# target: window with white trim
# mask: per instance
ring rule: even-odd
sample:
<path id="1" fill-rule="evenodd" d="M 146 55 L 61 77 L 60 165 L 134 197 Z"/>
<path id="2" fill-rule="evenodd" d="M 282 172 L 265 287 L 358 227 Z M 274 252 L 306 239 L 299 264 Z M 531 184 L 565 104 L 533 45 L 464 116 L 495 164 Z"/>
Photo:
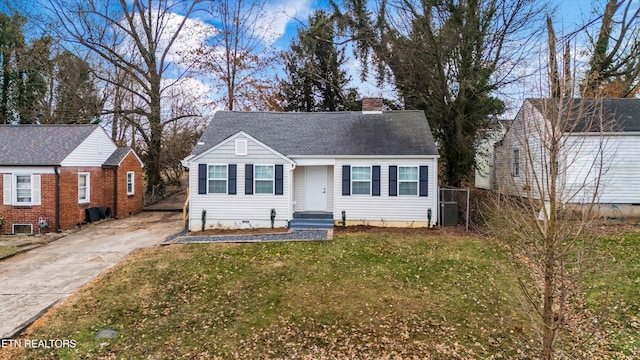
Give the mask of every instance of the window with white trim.
<path id="1" fill-rule="evenodd" d="M 512 175 L 515 176 L 520 176 L 520 150 L 518 149 L 514 149 L 513 152 L 513 166 Z"/>
<path id="2" fill-rule="evenodd" d="M 78 203 L 90 203 L 90 173 L 78 173 Z"/>
<path id="3" fill-rule="evenodd" d="M 254 170 L 255 194 L 274 194 L 274 165 L 255 165 Z"/>
<path id="4" fill-rule="evenodd" d="M 208 193 L 216 193 L 227 194 L 227 165 L 208 165 Z"/>
<path id="5" fill-rule="evenodd" d="M 34 174 L 19 174 L 5 174 L 2 176 L 3 188 L 3 205 L 24 206 L 41 205 L 41 176 Z"/>
<path id="6" fill-rule="evenodd" d="M 135 186 L 134 188 L 135 182 L 135 172 L 131 171 L 128 171 L 126 176 L 127 184 L 127 195 L 134 195 L 135 191 Z"/>
<path id="7" fill-rule="evenodd" d="M 417 166 L 398 166 L 398 195 L 411 195 L 418 196 L 418 188 L 419 174 Z"/>
<path id="8" fill-rule="evenodd" d="M 33 195 L 32 192 L 32 175 L 15 175 L 15 203 L 20 204 L 31 204 Z"/>
<path id="9" fill-rule="evenodd" d="M 352 166 L 351 171 L 351 194 L 358 195 L 358 194 L 367 195 L 371 195 L 371 166 Z"/>

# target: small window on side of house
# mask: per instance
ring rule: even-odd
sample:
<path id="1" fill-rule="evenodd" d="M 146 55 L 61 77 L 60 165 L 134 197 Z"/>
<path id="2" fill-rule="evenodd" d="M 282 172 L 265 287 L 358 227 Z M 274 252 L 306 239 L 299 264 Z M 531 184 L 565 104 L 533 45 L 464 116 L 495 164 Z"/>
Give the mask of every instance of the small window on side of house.
<path id="1" fill-rule="evenodd" d="M 520 176 L 520 151 L 519 149 L 515 149 L 513 152 L 513 166 L 512 173 L 514 177 Z"/>
<path id="2" fill-rule="evenodd" d="M 135 193 L 135 172 L 131 171 L 130 171 L 128 172 L 127 173 L 127 195 L 134 195 Z"/>
<path id="3" fill-rule="evenodd" d="M 78 202 L 82 204 L 90 202 L 90 173 L 78 173 Z"/>

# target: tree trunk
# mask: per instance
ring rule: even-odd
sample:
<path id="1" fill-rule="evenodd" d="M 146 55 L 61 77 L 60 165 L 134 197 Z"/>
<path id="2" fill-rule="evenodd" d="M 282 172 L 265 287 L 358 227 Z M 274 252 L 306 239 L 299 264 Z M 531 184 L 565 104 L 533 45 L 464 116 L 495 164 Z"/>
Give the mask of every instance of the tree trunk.
<path id="1" fill-rule="evenodd" d="M 151 100 L 151 111 L 149 119 L 150 129 L 150 133 L 149 140 L 147 145 L 148 151 L 147 161 L 145 165 L 147 180 L 147 187 L 146 191 L 148 195 L 152 194 L 154 186 L 161 186 L 163 182 L 161 175 L 161 149 L 163 128 L 161 120 L 161 105 L 159 79 L 158 77 L 158 84 L 152 84 L 157 87 L 157 91 L 152 91 Z"/>

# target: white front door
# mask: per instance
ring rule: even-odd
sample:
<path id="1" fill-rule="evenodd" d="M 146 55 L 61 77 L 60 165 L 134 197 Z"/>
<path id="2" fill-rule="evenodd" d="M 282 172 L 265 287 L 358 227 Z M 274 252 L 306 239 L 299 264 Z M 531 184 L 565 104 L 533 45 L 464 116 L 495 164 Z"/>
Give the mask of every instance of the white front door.
<path id="1" fill-rule="evenodd" d="M 306 167 L 305 180 L 305 210 L 314 211 L 327 211 L 327 166 L 312 166 Z"/>

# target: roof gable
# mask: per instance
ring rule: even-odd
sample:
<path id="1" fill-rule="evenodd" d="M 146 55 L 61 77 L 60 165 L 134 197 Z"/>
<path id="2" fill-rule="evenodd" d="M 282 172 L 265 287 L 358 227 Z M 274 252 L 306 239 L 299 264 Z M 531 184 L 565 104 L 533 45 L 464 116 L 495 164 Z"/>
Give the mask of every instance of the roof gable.
<path id="1" fill-rule="evenodd" d="M 43 165 L 60 165 L 65 158 L 70 154 L 88 137 L 100 126 L 98 125 L 0 125 L 0 165 L 15 165 L 19 166 L 28 165 L 34 166 Z"/>
<path id="2" fill-rule="evenodd" d="M 568 121 L 572 132 L 597 132 L 601 131 L 600 120 L 602 121 L 605 132 L 640 132 L 640 99 L 603 99 L 599 100 L 595 99 L 578 98 L 572 99 L 527 99 L 533 108 L 542 115 L 547 115 L 547 118 L 556 116 L 560 110 L 564 119 Z"/>
<path id="3" fill-rule="evenodd" d="M 320 155 L 325 156 L 356 155 L 429 155 L 438 156 L 438 151 L 423 111 L 398 111 L 373 114 L 365 114 L 358 112 L 292 113 L 260 112 L 239 112 L 217 111 L 191 154 L 197 156 L 237 133 L 243 131 L 270 148 L 288 157 Z"/>
<path id="4" fill-rule="evenodd" d="M 243 131 L 240 131 L 226 139 L 212 147 L 209 148 L 195 156 L 188 158 L 190 162 L 191 161 L 195 161 L 199 158 L 215 150 L 236 139 L 241 137 L 245 137 L 259 146 L 263 148 L 277 157 L 282 158 L 285 162 L 290 163 L 294 162 L 286 156 L 273 149 L 267 145 L 256 139 L 252 136 Z"/>
<path id="5" fill-rule="evenodd" d="M 119 167 L 129 154 L 133 154 L 133 155 L 143 168 L 144 164 L 142 161 L 131 147 L 118 147 L 103 164 L 105 166 L 115 167 Z"/>

